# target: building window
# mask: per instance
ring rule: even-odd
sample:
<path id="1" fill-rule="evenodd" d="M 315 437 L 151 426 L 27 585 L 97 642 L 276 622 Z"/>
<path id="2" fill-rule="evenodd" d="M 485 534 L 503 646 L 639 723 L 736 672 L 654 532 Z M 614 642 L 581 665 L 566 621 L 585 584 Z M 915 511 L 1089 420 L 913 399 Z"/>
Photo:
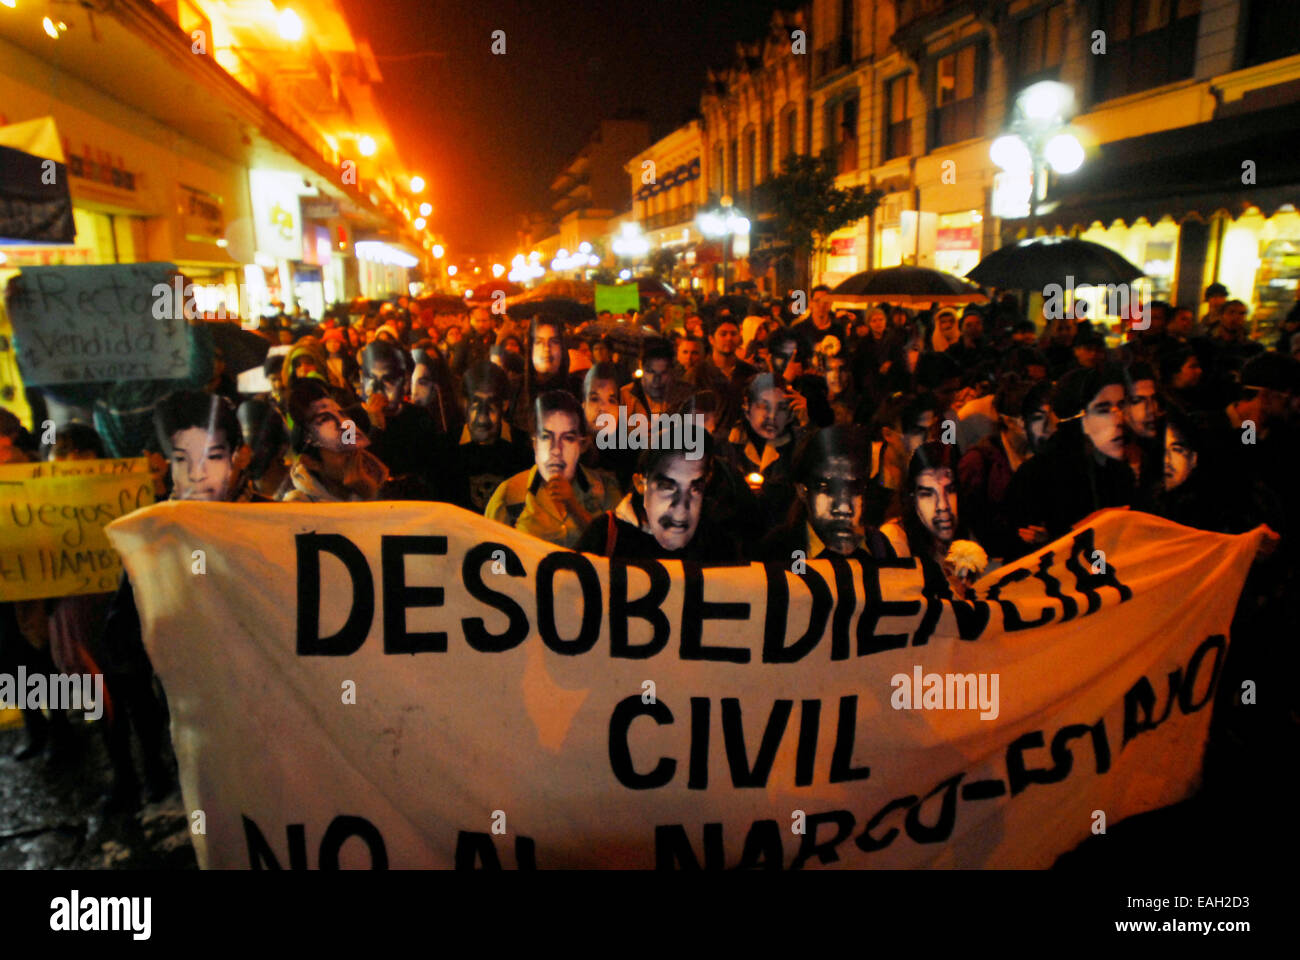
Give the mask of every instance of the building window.
<path id="1" fill-rule="evenodd" d="M 757 136 L 755 128 L 751 126 L 745 131 L 743 140 L 744 146 L 743 160 L 744 172 L 744 190 L 752 190 L 756 182 L 756 162 Z"/>
<path id="2" fill-rule="evenodd" d="M 711 191 L 719 196 L 726 192 L 725 181 L 725 169 L 724 148 L 723 144 L 716 144 L 713 151 L 713 163 L 710 177 Z"/>
<path id="3" fill-rule="evenodd" d="M 1249 6 L 1249 16 L 1244 47 L 1244 66 L 1248 67 L 1300 53 L 1300 5 L 1293 0 L 1252 0 Z"/>
<path id="4" fill-rule="evenodd" d="M 943 146 L 978 137 L 982 133 L 983 85 L 978 76 L 982 66 L 981 44 L 970 44 L 937 60 L 935 71 L 934 146 Z"/>
<path id="5" fill-rule="evenodd" d="M 1018 91 L 1038 81 L 1058 79 L 1063 56 L 1065 29 L 1065 4 L 1058 4 L 1021 19 L 1017 24 L 1016 63 L 1013 90 Z"/>
<path id="6" fill-rule="evenodd" d="M 804 109 L 805 123 L 803 142 L 803 153 L 810 156 L 813 153 L 812 144 L 812 135 L 813 101 L 811 97 L 807 97 L 805 101 Z"/>
<path id="7" fill-rule="evenodd" d="M 782 150 L 778 162 L 784 164 L 785 158 L 798 153 L 797 122 L 798 111 L 796 106 L 792 104 L 784 109 L 782 119 Z"/>
<path id="8" fill-rule="evenodd" d="M 727 187 L 727 193 L 733 194 L 739 191 L 739 145 L 737 139 L 731 139 L 730 144 L 729 172 Z"/>
<path id="9" fill-rule="evenodd" d="M 858 147 L 857 133 L 858 119 L 858 100 L 855 95 L 847 98 L 829 103 L 826 110 L 826 139 L 825 146 L 833 151 L 837 173 L 843 174 L 857 169 Z"/>
<path id="10" fill-rule="evenodd" d="M 764 180 L 771 178 L 774 174 L 775 126 L 774 122 L 770 119 L 764 123 L 763 137 L 761 175 Z"/>
<path id="11" fill-rule="evenodd" d="M 1103 0 L 1101 23 L 1107 38 L 1107 55 L 1093 58 L 1096 66 L 1092 98 L 1097 102 L 1124 96 L 1193 76 L 1201 0 Z"/>
<path id="12" fill-rule="evenodd" d="M 908 101 L 908 87 L 911 75 L 904 74 L 888 81 L 886 85 L 887 119 L 885 131 L 884 161 L 911 155 L 911 120 Z"/>

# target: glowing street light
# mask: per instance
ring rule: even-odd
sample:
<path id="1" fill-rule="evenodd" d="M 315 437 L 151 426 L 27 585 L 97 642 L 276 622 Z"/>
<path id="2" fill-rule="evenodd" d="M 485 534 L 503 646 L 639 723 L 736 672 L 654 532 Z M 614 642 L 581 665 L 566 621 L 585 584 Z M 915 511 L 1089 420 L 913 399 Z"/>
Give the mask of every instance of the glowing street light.
<path id="1" fill-rule="evenodd" d="M 579 245 L 578 252 L 585 255 L 591 254 L 592 250 L 592 245 L 586 241 L 582 241 Z"/>
<path id="2" fill-rule="evenodd" d="M 358 142 L 358 149 L 363 157 L 369 157 L 374 155 L 377 151 L 377 144 L 373 137 L 369 135 L 363 135 Z"/>
<path id="3" fill-rule="evenodd" d="M 425 202 L 420 204 L 419 209 L 419 214 L 424 217 L 430 216 L 433 210 L 432 204 Z"/>
<path id="4" fill-rule="evenodd" d="M 1085 150 L 1068 123 L 1075 112 L 1075 97 L 1072 88 L 1056 81 L 1042 81 L 1026 88 L 1016 95 L 1014 117 L 1009 132 L 997 137 L 990 146 L 990 159 L 999 167 L 1023 183 L 1026 177 L 1033 178 L 1029 197 L 1029 235 L 1033 235 L 1040 203 L 1046 198 L 1047 172 L 1049 168 L 1059 174 L 1066 175 L 1076 172 L 1085 162 Z"/>
<path id="5" fill-rule="evenodd" d="M 426 219 L 423 217 L 419 217 L 414 221 L 413 225 L 416 230 L 423 230 L 427 223 Z"/>
<path id="6" fill-rule="evenodd" d="M 298 14 L 290 8 L 286 8 L 277 15 L 277 28 L 280 38 L 288 42 L 297 42 L 302 38 L 304 30 L 303 22 Z"/>
<path id="7" fill-rule="evenodd" d="M 66 23 L 60 21 L 56 22 L 47 16 L 43 18 L 42 25 L 45 33 L 53 39 L 59 39 L 62 32 L 64 32 L 68 29 Z M 5 4 L 8 6 L 14 6 L 11 4 Z"/>
<path id="8" fill-rule="evenodd" d="M 702 212 L 697 218 L 697 224 L 701 232 L 706 236 L 721 240 L 723 251 L 723 266 L 722 270 L 723 292 L 727 290 L 730 245 L 732 236 L 748 236 L 752 226 L 748 218 L 735 212 L 729 202 L 729 198 L 724 198 L 724 206 L 719 210 Z"/>
<path id="9" fill-rule="evenodd" d="M 491 269 L 494 278 L 500 278 L 505 272 L 505 266 L 499 263 L 494 263 Z"/>
<path id="10" fill-rule="evenodd" d="M 417 175 L 411 178 L 410 183 L 410 189 L 413 194 L 419 194 L 426 188 L 426 181 L 421 177 Z"/>
<path id="11" fill-rule="evenodd" d="M 458 267 L 453 264 L 452 265 L 448 265 L 446 269 L 448 276 L 455 276 L 458 271 Z"/>
<path id="12" fill-rule="evenodd" d="M 437 259 L 441 259 L 445 253 L 445 248 L 440 244 L 435 244 L 432 248 L 433 256 Z"/>

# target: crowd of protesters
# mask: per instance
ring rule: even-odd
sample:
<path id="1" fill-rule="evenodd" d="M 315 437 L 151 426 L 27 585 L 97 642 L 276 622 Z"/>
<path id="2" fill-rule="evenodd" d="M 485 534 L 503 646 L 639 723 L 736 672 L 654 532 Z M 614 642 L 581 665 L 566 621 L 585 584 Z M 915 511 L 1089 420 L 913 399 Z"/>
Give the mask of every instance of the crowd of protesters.
<path id="1" fill-rule="evenodd" d="M 726 296 L 651 305 L 645 314 L 578 324 L 544 313 L 519 321 L 484 306 L 437 319 L 404 296 L 352 315 L 343 309 L 316 324 L 284 317 L 264 323 L 260 334 L 281 347 L 263 365 L 268 390 L 243 396 L 199 324 L 194 325 L 191 380 L 64 394 L 49 399 L 88 411 L 87 421 L 63 426 L 47 451 L 11 419 L 0 422 L 0 462 L 47 457 L 150 456 L 159 497 L 258 503 L 422 500 L 447 502 L 556 545 L 611 557 L 678 559 L 714 564 L 791 561 L 838 555 L 866 560 L 917 557 L 928 593 L 957 600 L 967 596 L 971 575 L 1030 554 L 1102 508 L 1130 507 L 1211 532 L 1240 533 L 1265 523 L 1279 535 L 1255 566 L 1238 614 L 1235 674 L 1265 673 L 1289 654 L 1265 643 L 1272 624 L 1294 623 L 1297 450 L 1300 398 L 1300 306 L 1282 323 L 1283 342 L 1268 346 L 1248 336 L 1247 307 L 1210 287 L 1204 313 L 1155 301 L 1131 330 L 1109 331 L 1073 316 L 1028 318 L 1010 294 L 982 305 L 916 311 L 888 304 L 837 312 L 826 287 L 811 290 L 803 316 L 789 314 L 790 300 L 754 302 Z M 169 787 L 159 757 L 165 716 L 142 646 L 130 583 L 113 595 L 0 605 L 6 660 L 42 664 L 99 663 L 117 708 L 107 728 L 116 778 L 111 803 L 130 809 L 140 798 L 128 730 L 139 739 L 148 796 Z M 600 424 L 644 414 L 657 443 L 596 443 Z M 30 756 L 58 737 L 62 722 L 26 713 Z M 699 449 L 686 449 L 670 416 L 691 417 L 704 428 Z"/>

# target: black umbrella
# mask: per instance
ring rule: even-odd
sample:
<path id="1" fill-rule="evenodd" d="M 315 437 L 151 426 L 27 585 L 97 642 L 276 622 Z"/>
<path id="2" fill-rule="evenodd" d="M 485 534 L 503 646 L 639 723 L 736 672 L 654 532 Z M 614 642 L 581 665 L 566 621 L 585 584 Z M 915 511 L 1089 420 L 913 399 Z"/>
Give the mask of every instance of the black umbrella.
<path id="1" fill-rule="evenodd" d="M 987 297 L 977 284 L 958 276 L 933 269 L 914 266 L 898 266 L 889 268 L 865 271 L 851 276 L 833 289 L 831 294 L 834 301 L 853 303 L 873 303 L 887 301 L 893 304 L 910 304 L 925 303 L 954 304 L 985 301 Z"/>
<path id="2" fill-rule="evenodd" d="M 535 316 L 544 316 L 558 319 L 571 327 L 588 320 L 595 320 L 595 312 L 593 307 L 568 298 L 549 298 L 541 300 L 517 303 L 507 307 L 506 312 L 509 317 L 525 321 Z"/>
<path id="3" fill-rule="evenodd" d="M 675 298 L 678 292 L 672 285 L 653 277 L 639 277 L 635 280 L 640 297 L 660 296 L 668 298 Z"/>
<path id="4" fill-rule="evenodd" d="M 1065 287 L 1068 283 L 1097 285 L 1126 283 L 1143 275 L 1143 270 L 1112 250 L 1097 243 L 1067 237 L 1036 237 L 1005 246 L 984 257 L 966 276 L 984 286 L 1002 289 L 1041 290 L 1054 283 Z"/>
<path id="5" fill-rule="evenodd" d="M 663 334 L 652 328 L 631 322 L 605 321 L 595 321 L 585 325 L 573 334 L 577 339 L 592 343 L 607 337 L 619 353 L 637 353 L 645 339 L 663 338 Z"/>
<path id="6" fill-rule="evenodd" d="M 271 345 L 267 339 L 253 332 L 243 329 L 239 324 L 223 321 L 209 321 L 208 329 L 212 335 L 214 347 L 221 350 L 227 370 L 234 374 L 262 365 Z"/>
<path id="7" fill-rule="evenodd" d="M 725 308 L 729 310 L 733 318 L 736 318 L 738 322 L 745 317 L 757 314 L 758 310 L 752 299 L 741 294 L 728 294 L 718 298 L 715 304 L 716 309 L 720 311 Z"/>

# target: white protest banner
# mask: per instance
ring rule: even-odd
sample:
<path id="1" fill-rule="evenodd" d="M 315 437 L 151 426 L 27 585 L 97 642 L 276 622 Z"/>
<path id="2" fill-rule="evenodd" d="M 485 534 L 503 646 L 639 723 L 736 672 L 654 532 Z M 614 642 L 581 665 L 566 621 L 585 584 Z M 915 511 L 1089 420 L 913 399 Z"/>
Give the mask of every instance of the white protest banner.
<path id="1" fill-rule="evenodd" d="M 183 282 L 172 263 L 25 267 L 8 285 L 6 299 L 14 331 L 19 364 L 27 386 L 185 378 L 189 372 L 189 348 L 182 299 Z"/>
<path id="2" fill-rule="evenodd" d="M 880 564 L 811 559 L 798 577 L 780 565 L 702 569 L 677 562 L 612 562 L 562 550 L 446 504 L 390 503 L 301 505 L 161 504 L 115 522 L 108 531 L 133 580 L 148 651 L 168 694 L 181 781 L 199 862 L 207 868 L 468 867 L 1047 867 L 1099 827 L 1184 798 L 1195 787 L 1234 604 L 1264 529 L 1236 537 L 1199 532 L 1138 512 L 1108 511 L 1030 557 L 984 576 L 975 603 L 928 600 L 911 559 Z"/>
<path id="3" fill-rule="evenodd" d="M 108 541 L 103 529 L 112 521 L 154 501 L 153 483 L 146 458 L 77 460 L 0 465 L 0 602 L 107 592 L 117 589 L 121 571 L 121 560 Z"/>

